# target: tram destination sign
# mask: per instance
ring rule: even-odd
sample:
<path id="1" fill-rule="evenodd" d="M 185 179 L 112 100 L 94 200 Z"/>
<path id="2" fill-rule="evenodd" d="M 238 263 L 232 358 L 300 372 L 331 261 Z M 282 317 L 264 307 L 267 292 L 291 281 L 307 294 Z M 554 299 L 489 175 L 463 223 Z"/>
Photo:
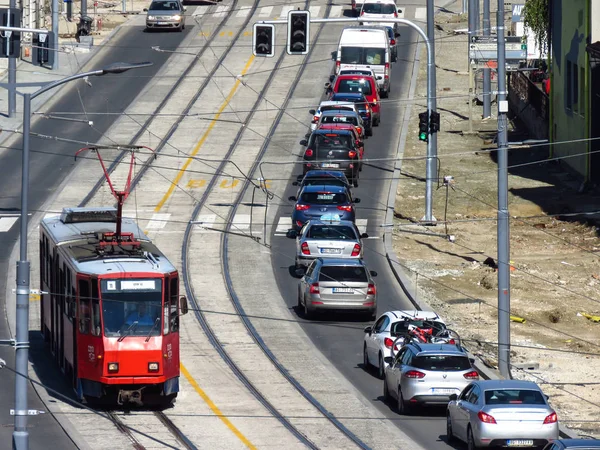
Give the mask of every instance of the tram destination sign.
<path id="1" fill-rule="evenodd" d="M 490 67 L 490 62 L 497 63 L 498 55 L 497 36 L 472 36 L 469 45 L 469 58 L 472 66 L 481 67 Z M 527 45 L 522 42 L 522 38 L 517 36 L 505 37 L 505 55 L 507 68 L 518 67 L 520 62 L 527 60 Z"/>

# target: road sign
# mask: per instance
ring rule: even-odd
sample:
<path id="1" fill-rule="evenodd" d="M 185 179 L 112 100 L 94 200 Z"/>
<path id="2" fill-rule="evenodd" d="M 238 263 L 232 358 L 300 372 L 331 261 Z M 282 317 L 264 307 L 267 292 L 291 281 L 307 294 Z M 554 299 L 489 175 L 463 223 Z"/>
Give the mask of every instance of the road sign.
<path id="1" fill-rule="evenodd" d="M 471 65 L 477 68 L 490 68 L 490 62 L 497 62 L 498 57 L 497 48 L 497 36 L 473 36 L 469 45 L 469 57 Z M 520 62 L 526 61 L 527 57 L 527 45 L 523 43 L 521 37 L 510 36 L 505 38 L 505 54 L 507 70 L 514 70 L 519 67 Z"/>

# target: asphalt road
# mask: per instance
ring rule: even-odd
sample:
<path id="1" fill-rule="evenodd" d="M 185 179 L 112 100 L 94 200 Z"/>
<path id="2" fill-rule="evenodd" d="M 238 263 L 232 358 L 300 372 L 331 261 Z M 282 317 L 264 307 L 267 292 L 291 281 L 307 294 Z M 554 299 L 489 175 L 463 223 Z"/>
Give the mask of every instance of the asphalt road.
<path id="1" fill-rule="evenodd" d="M 454 448 L 445 443 L 445 408 L 425 409 L 412 416 L 400 416 L 382 401 L 383 382 L 362 368 L 363 328 L 369 324 L 354 317 L 337 314 L 322 317 L 312 322 L 304 321 L 302 326 L 317 348 L 370 400 L 383 416 L 392 420 L 406 433 L 425 448 L 432 450 Z M 367 232 L 369 236 L 378 238 L 365 240 L 364 258 L 369 268 L 377 272 L 378 314 L 389 310 L 414 309 L 413 305 L 406 297 L 399 286 L 386 258 L 382 238 L 383 231 L 380 226 L 384 223 L 389 189 L 394 165 L 392 161 L 376 161 L 364 167 L 360 177 L 359 186 L 353 190 L 355 196 L 362 200 L 357 206 L 357 219 L 368 219 Z M 388 100 L 382 100 L 382 121 L 379 127 L 374 128 L 374 135 L 366 140 L 365 158 L 395 158 L 402 126 L 399 99 L 407 98 L 411 77 L 415 46 L 409 44 L 416 41 L 416 32 L 402 26 L 398 47 L 398 61 L 392 67 L 392 91 Z M 295 240 L 281 237 L 273 237 L 272 262 L 281 294 L 290 308 L 295 307 L 297 300 L 297 280 L 291 277 L 288 268 L 294 264 Z M 292 203 L 280 207 L 277 217 L 289 217 L 293 207 Z M 296 194 L 296 188 L 290 184 L 283 198 Z"/>
<path id="2" fill-rule="evenodd" d="M 79 81 L 65 91 L 61 91 L 61 99 L 53 105 L 52 111 L 81 112 L 84 119 L 84 112 L 123 112 L 166 61 L 171 54 L 152 51 L 151 46 L 159 45 L 164 49 L 175 49 L 194 27 L 190 27 L 182 33 L 144 33 L 142 27 L 124 27 L 119 29 L 107 48 L 101 50 L 84 69 L 93 70 L 115 62 L 131 62 L 152 61 L 154 66 L 129 72 L 123 75 L 109 75 L 93 78 L 91 88 Z M 63 178 L 67 176 L 75 165 L 73 155 L 80 146 L 68 143 L 44 140 L 31 137 L 30 187 L 29 210 L 34 213 L 40 210 L 47 198 L 53 194 Z M 0 213 L 18 213 L 20 209 L 21 159 L 22 139 L 12 139 L 3 144 L 10 148 L 0 154 L 0 165 L 2 172 L 0 179 Z M 57 120 L 35 120 L 32 125 L 32 132 L 91 142 L 96 142 L 118 118 L 118 115 L 93 116 L 93 128 L 82 123 Z M 30 417 L 30 449 L 47 448 L 50 441 L 54 448 L 67 449 L 75 447 L 52 416 L 48 414 Z M 14 376 L 6 369 L 0 373 L 0 426 L 0 448 L 9 448 L 11 440 L 13 419 L 8 410 L 14 405 Z M 18 238 L 19 222 L 8 231 L 0 233 L 0 273 L 8 275 L 0 278 L 0 308 L 6 312 L 5 300 L 6 283 L 14 283 L 14 273 L 7 273 L 10 253 Z M 40 359 L 35 361 L 34 367 L 44 371 L 55 371 L 55 376 L 60 377 L 58 367 L 51 362 L 48 353 L 32 348 L 32 354 L 40 355 Z M 43 404 L 30 386 L 28 396 L 30 409 L 44 410 Z M 14 349 L 0 346 L 0 358 L 4 358 L 9 366 L 14 367 Z M 9 338 L 8 324 L 5 319 L 0 321 L 0 339 Z M 42 345 L 39 339 L 32 339 L 32 345 Z M 100 166 L 97 173 L 91 176 L 101 176 Z M 32 279 L 32 286 L 38 284 Z"/>

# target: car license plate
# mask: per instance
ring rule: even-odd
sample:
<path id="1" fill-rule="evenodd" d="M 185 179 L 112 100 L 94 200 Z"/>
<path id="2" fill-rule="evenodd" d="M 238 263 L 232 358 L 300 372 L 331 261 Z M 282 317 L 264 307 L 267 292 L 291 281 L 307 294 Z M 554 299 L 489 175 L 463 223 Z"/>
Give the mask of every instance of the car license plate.
<path id="1" fill-rule="evenodd" d="M 159 21 L 158 23 L 157 21 L 157 25 L 167 25 L 168 23 L 163 21 Z"/>
<path id="2" fill-rule="evenodd" d="M 334 288 L 332 289 L 333 293 L 354 293 L 354 289 L 350 288 Z"/>
<path id="3" fill-rule="evenodd" d="M 510 447 L 529 447 L 533 446 L 533 440 L 521 439 L 518 439 L 514 440 L 507 440 L 507 446 Z"/>
<path id="4" fill-rule="evenodd" d="M 320 253 L 325 254 L 339 254 L 341 253 L 341 249 L 333 248 L 321 248 L 320 251 Z"/>
<path id="5" fill-rule="evenodd" d="M 339 164 L 337 163 L 322 163 L 321 167 L 322 166 L 324 168 L 339 168 Z"/>
<path id="6" fill-rule="evenodd" d="M 446 395 L 450 395 L 455 393 L 457 392 L 453 389 L 436 388 L 432 388 L 432 394 Z"/>

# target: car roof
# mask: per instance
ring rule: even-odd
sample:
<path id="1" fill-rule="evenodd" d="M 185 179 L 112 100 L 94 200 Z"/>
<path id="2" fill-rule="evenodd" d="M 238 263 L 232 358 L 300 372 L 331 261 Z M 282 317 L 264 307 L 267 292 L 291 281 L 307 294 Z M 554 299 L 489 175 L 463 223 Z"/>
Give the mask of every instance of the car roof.
<path id="1" fill-rule="evenodd" d="M 514 379 L 508 380 L 481 380 L 477 382 L 484 390 L 499 389 L 531 389 L 542 390 L 536 383 L 531 381 L 515 380 Z"/>
<path id="2" fill-rule="evenodd" d="M 435 344 L 425 343 L 421 344 L 409 343 L 407 345 L 416 347 L 418 351 L 417 354 L 441 354 L 439 353 L 447 354 L 451 354 L 463 356 L 466 356 L 466 352 L 454 344 L 441 344 L 437 343 Z"/>
<path id="3" fill-rule="evenodd" d="M 320 135 L 327 134 L 333 134 L 331 130 L 327 130 L 317 129 L 312 132 L 312 134 L 322 134 Z M 349 130 L 335 130 L 335 134 L 346 135 L 352 134 L 351 133 L 351 131 Z"/>
<path id="4" fill-rule="evenodd" d="M 324 111 L 322 112 L 322 116 L 336 115 L 358 115 L 357 111 L 351 110 L 346 109 L 344 110 L 330 110 Z"/>
<path id="5" fill-rule="evenodd" d="M 571 448 L 575 449 L 600 448 L 600 440 L 596 439 L 561 439 L 553 442 L 559 443 L 564 445 L 566 449 L 571 449 Z"/>
<path id="6" fill-rule="evenodd" d="M 309 222 L 308 220 L 309 227 L 315 225 L 337 226 L 349 226 L 354 228 L 355 227 L 355 223 L 349 220 L 334 220 L 330 221 L 326 220 L 310 220 Z"/>
<path id="7" fill-rule="evenodd" d="M 355 98 L 360 98 L 365 95 L 362 93 L 334 93 L 331 98 L 333 99 L 333 98 L 337 96 L 340 97 L 340 96 L 352 98 L 357 97 Z M 364 76 L 367 77 L 369 76 Z"/>
<path id="8" fill-rule="evenodd" d="M 307 192 L 321 192 L 325 190 L 332 193 L 346 193 L 347 189 L 345 186 L 341 186 L 321 184 L 315 185 L 307 185 L 302 188 L 302 193 Z"/>
<path id="9" fill-rule="evenodd" d="M 331 258 L 324 259 L 322 258 L 318 258 L 324 266 L 361 266 L 366 267 L 363 261 L 359 259 L 353 259 Z"/>

